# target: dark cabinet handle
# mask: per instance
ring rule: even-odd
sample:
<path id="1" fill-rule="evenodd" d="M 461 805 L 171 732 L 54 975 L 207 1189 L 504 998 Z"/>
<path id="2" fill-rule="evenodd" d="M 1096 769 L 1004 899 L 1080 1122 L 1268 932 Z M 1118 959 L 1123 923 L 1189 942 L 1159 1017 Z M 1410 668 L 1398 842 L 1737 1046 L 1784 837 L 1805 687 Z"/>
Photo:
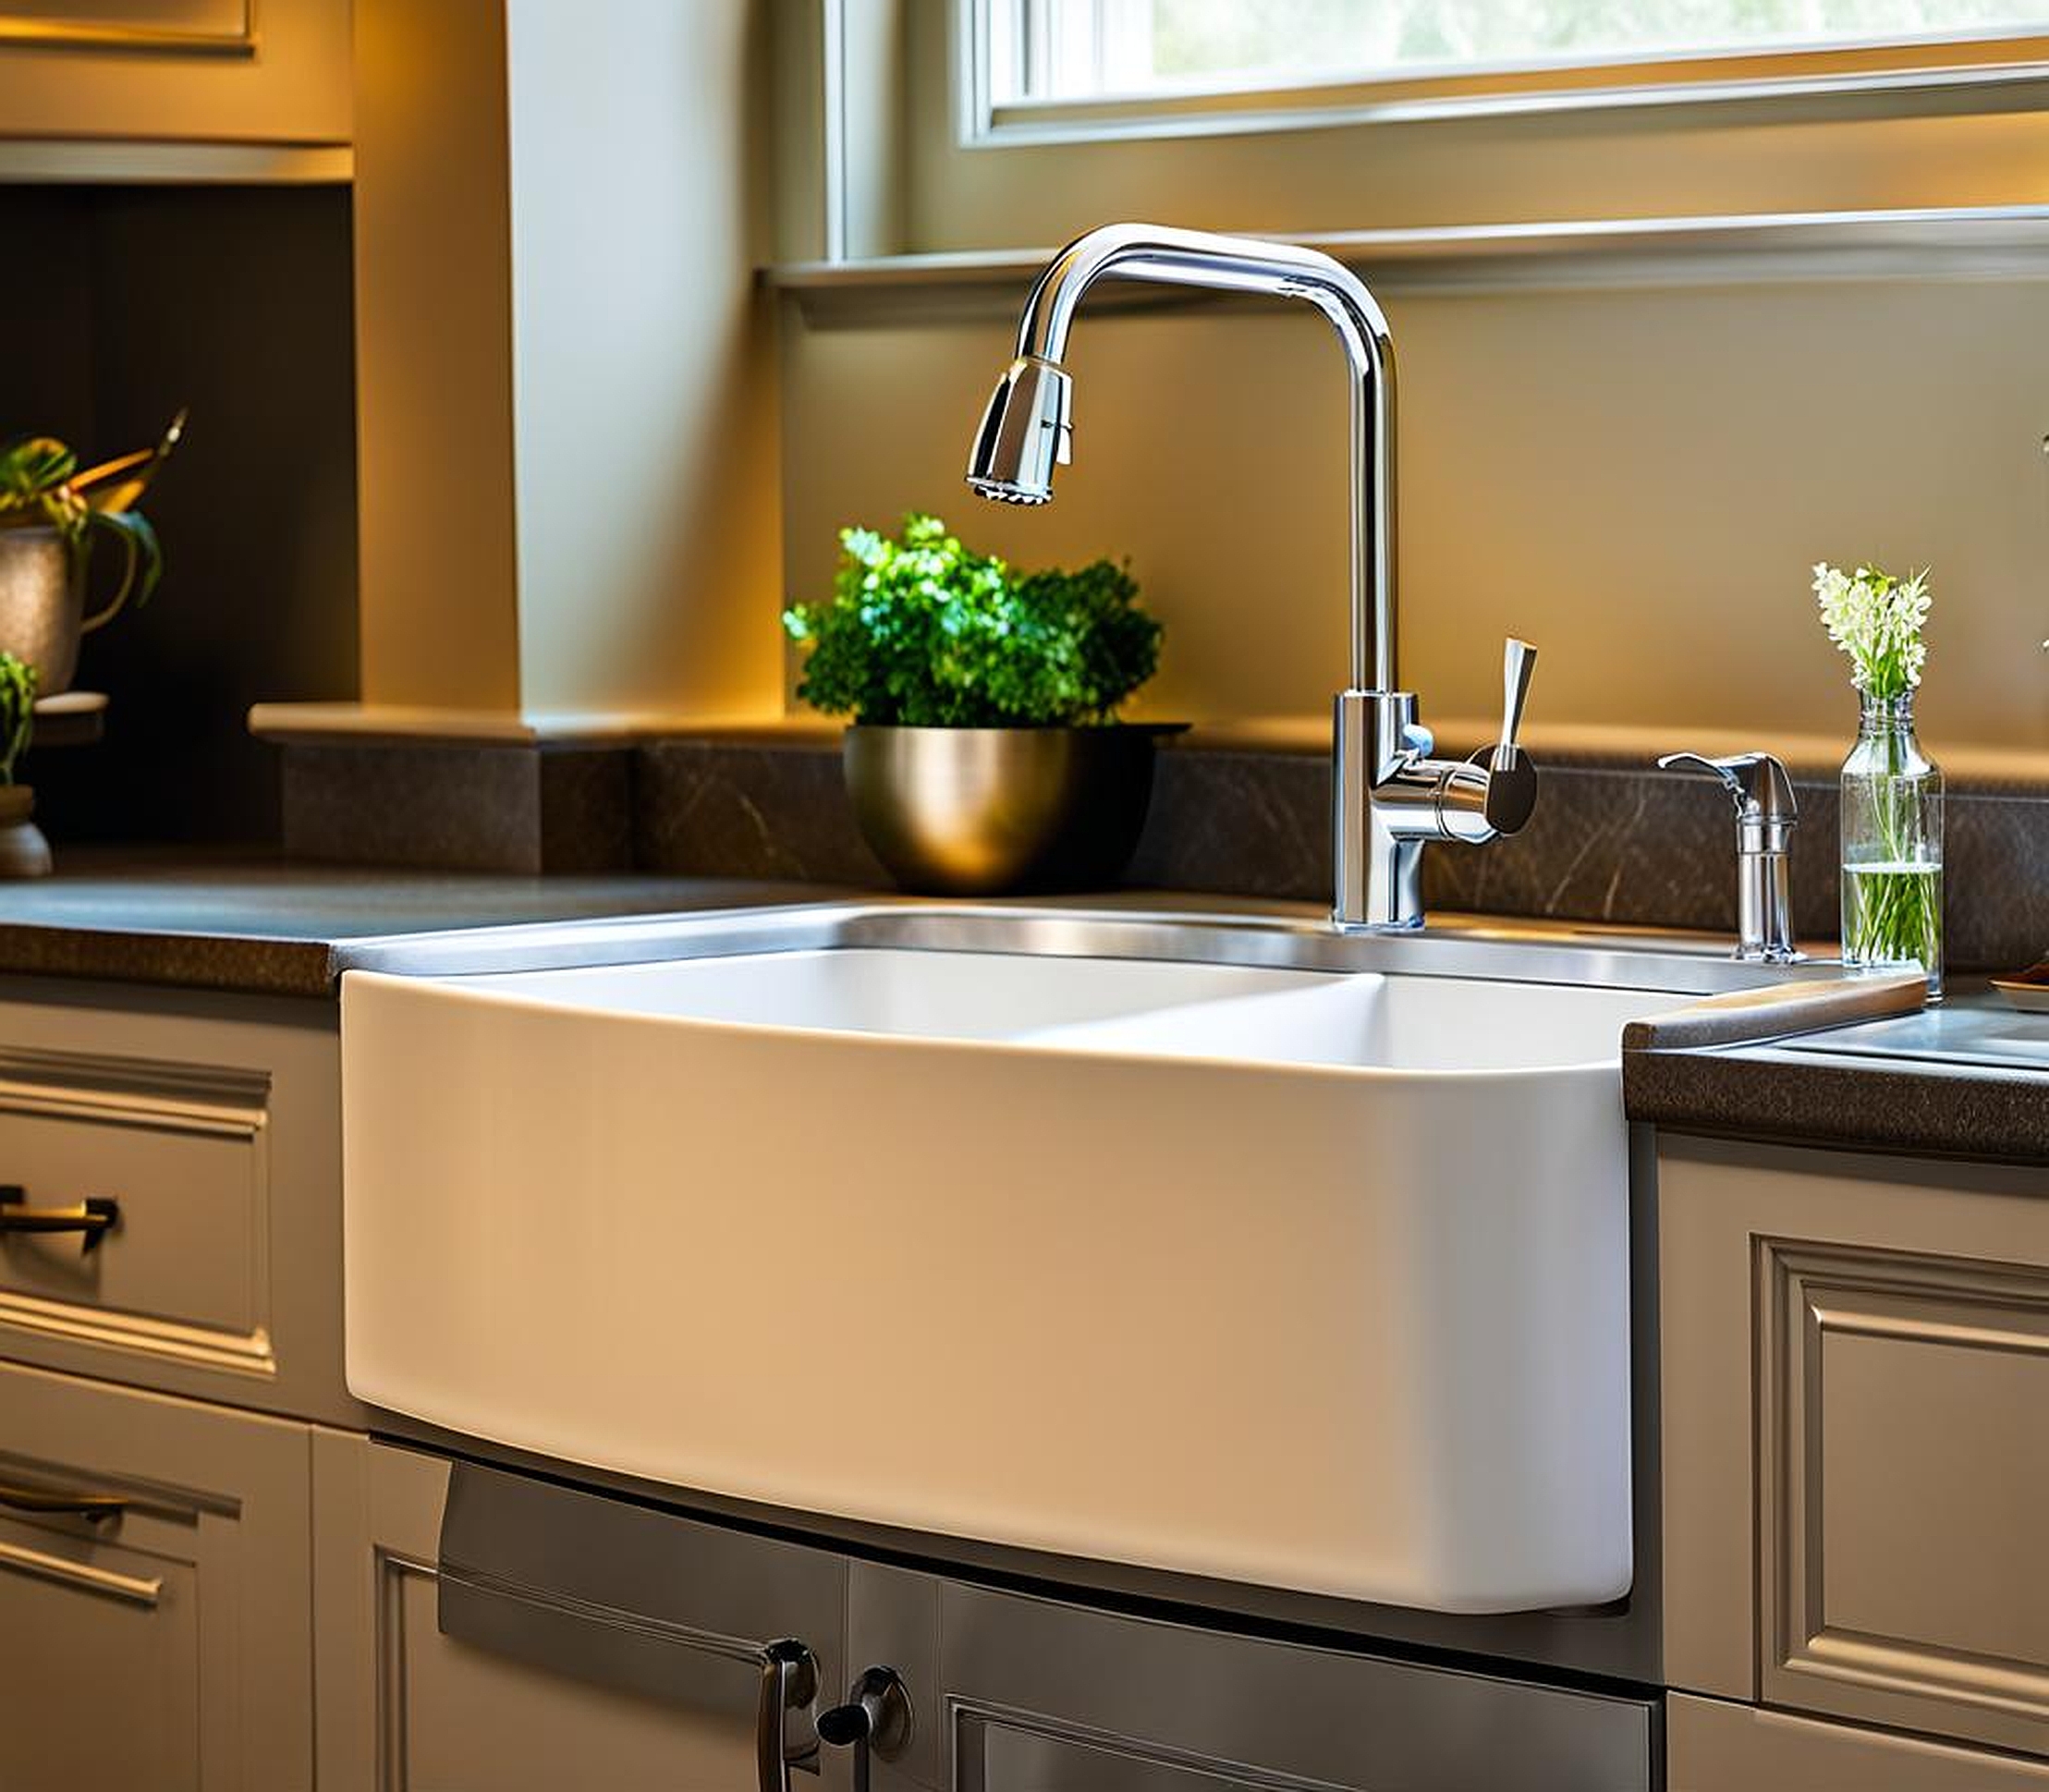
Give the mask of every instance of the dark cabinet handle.
<path id="1" fill-rule="evenodd" d="M 116 1494 L 39 1489 L 0 1482 L 0 1506 L 18 1511 L 44 1515 L 73 1515 L 98 1521 L 119 1516 L 129 1504 L 125 1497 Z"/>
<path id="2" fill-rule="evenodd" d="M 825 1744 L 853 1749 L 853 1792 L 869 1792 L 871 1754 L 889 1760 L 900 1754 L 909 1742 L 913 1725 L 913 1707 L 901 1677 L 892 1667 L 872 1665 L 864 1670 L 849 1690 L 848 1701 L 822 1713 L 817 1722 L 817 1734 Z"/>
<path id="3" fill-rule="evenodd" d="M 817 1695 L 818 1680 L 815 1658 L 802 1642 L 787 1639 L 768 1643 L 762 1651 L 762 1665 L 757 1717 L 758 1792 L 789 1792 L 789 1774 L 793 1766 L 815 1770 L 818 1754 L 818 1738 L 802 1718 Z"/>
<path id="4" fill-rule="evenodd" d="M 0 1185 L 0 1233 L 83 1233 L 82 1252 L 90 1255 L 120 1220 L 119 1203 L 114 1198 L 91 1197 L 67 1206 L 34 1207 L 26 1203 L 24 1189 L 18 1185 Z"/>

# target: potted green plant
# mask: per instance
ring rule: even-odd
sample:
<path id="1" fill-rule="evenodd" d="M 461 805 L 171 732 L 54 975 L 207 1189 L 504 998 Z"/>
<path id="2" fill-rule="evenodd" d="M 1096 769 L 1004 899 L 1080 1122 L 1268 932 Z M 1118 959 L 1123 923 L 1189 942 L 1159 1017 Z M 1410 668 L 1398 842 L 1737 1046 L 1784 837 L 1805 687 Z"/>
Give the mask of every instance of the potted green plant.
<path id="1" fill-rule="evenodd" d="M 36 669 L 10 652 L 0 652 L 0 878 L 45 875 L 53 867 L 49 844 L 33 821 L 33 790 L 14 781 L 17 763 L 29 744 L 38 688 Z"/>
<path id="2" fill-rule="evenodd" d="M 841 530 L 841 558 L 830 600 L 790 606 L 784 626 L 806 652 L 798 696 L 822 712 L 851 717 L 842 753 L 847 784 L 861 832 L 881 862 L 906 889 L 956 895 L 1101 886 L 1115 881 L 1134 849 L 1150 802 L 1156 738 L 1174 729 L 1119 723 L 1116 710 L 1156 669 L 1162 625 L 1138 606 L 1138 586 L 1126 567 L 1103 560 L 1077 570 L 1020 573 L 1000 559 L 970 552 L 934 517 L 911 513 L 896 537 L 857 527 Z"/>
<path id="3" fill-rule="evenodd" d="M 26 437 L 0 447 L 0 647 L 36 669 L 43 695 L 55 695 L 70 688 L 81 637 L 111 621 L 128 602 L 146 603 L 162 575 L 162 555 L 155 531 L 135 504 L 180 437 L 186 415 L 181 410 L 158 444 L 81 470 L 70 446 L 50 436 Z M 91 616 L 85 614 L 85 587 L 93 543 L 109 538 L 123 550 L 122 568 L 113 595 Z"/>

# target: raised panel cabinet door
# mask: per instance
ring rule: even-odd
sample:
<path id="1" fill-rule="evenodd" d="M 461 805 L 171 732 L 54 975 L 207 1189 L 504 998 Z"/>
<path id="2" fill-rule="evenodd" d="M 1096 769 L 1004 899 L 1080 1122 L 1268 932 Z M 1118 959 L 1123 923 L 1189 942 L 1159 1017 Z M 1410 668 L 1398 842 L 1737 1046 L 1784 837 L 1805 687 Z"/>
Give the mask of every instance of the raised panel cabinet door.
<path id="1" fill-rule="evenodd" d="M 1667 1670 L 1675 1684 L 1735 1699 L 2049 1755 L 2049 1174 L 1677 1141 L 1661 1144 L 1659 1168 L 1663 1311 Z"/>
<path id="2" fill-rule="evenodd" d="M 802 1701 L 789 1713 L 792 1744 L 815 1743 L 812 1720 L 840 1683 L 845 1567 L 838 1557 L 484 1469 L 336 1433 L 317 1439 L 316 1506 L 323 1792 L 559 1792 L 567 1786 L 617 1792 L 750 1792 L 758 1786 L 763 1643 L 801 1636 L 815 1664 Z M 796 1792 L 823 1785 L 815 1751 L 791 1774 Z M 452 1479 L 461 1516 L 449 1521 Z"/>
<path id="3" fill-rule="evenodd" d="M 287 1792 L 312 1785 L 309 1438 L 304 1426 L 18 1368 L 0 1368 L 0 1636 L 7 1641 L 0 1686 L 0 1787 L 25 1792 Z"/>
<path id="4" fill-rule="evenodd" d="M 0 985 L 0 1357 L 234 1405 L 353 1423 L 361 1414 L 342 1384 L 339 1075 L 336 1014 L 333 1003 L 10 981 Z M 97 1208 L 112 1225 L 91 1233 L 28 1229 Z"/>
<path id="5" fill-rule="evenodd" d="M 346 144 L 351 136 L 351 42 L 349 0 L 0 0 L 0 135 L 7 138 L 139 140 L 177 142 Z"/>

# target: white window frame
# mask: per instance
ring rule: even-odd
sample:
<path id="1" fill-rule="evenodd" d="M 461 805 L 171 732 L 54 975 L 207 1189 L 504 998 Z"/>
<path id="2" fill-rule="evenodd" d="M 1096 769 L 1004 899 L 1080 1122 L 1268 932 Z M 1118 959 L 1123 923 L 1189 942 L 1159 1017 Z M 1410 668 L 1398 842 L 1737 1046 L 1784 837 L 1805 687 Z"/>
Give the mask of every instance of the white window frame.
<path id="1" fill-rule="evenodd" d="M 1038 10 L 1023 0 L 1012 16 L 1007 42 L 993 42 L 992 0 L 955 0 L 957 140 L 963 148 L 984 149 L 1139 139 L 1255 133 L 1486 115 L 1870 94 L 1927 95 L 1939 90 L 1985 91 L 2049 78 L 2049 23 L 1936 37 L 1872 40 L 1816 46 L 1605 55 L 1569 63 L 1543 60 L 1353 78 L 1241 83 L 1192 81 L 1169 92 L 995 102 L 993 58 L 1100 55 L 1101 18 L 1098 43 L 1057 43 L 1027 20 Z M 1096 0 L 1099 14 L 1106 15 L 1134 0 Z"/>

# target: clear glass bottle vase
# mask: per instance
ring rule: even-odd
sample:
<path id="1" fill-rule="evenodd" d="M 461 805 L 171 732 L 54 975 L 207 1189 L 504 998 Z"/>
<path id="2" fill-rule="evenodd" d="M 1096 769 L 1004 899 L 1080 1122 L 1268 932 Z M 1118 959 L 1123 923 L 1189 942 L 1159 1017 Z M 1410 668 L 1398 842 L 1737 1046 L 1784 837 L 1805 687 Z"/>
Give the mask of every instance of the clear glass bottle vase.
<path id="1" fill-rule="evenodd" d="M 1940 770 L 1922 751 L 1914 730 L 1912 692 L 1886 700 L 1862 695 L 1858 739 L 1841 771 L 1841 915 L 1843 960 L 1849 967 L 1872 969 L 1897 969 L 1917 965 L 1928 974 L 1931 1000 L 1941 996 L 1943 973 L 1943 783 Z"/>

